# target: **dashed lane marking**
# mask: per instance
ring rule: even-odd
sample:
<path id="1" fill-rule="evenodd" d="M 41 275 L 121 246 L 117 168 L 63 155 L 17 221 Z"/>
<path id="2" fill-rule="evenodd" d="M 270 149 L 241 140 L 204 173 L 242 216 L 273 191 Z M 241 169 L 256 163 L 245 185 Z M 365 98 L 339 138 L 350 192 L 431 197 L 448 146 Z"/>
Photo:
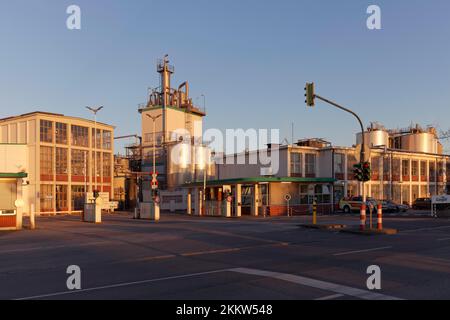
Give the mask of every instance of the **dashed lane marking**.
<path id="1" fill-rule="evenodd" d="M 383 250 L 390 249 L 393 247 L 391 246 L 386 246 L 384 247 L 374 248 L 370 249 L 358 250 L 354 251 L 342 252 L 333 254 L 333 256 L 341 256 L 355 254 L 364 253 L 368 252 L 379 251 Z"/>

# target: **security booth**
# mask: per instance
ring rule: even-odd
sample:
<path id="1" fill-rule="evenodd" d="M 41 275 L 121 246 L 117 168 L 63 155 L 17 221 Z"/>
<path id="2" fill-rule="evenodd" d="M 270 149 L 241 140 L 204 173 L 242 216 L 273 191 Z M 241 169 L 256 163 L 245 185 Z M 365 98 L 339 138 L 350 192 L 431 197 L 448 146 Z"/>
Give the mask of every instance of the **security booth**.
<path id="1" fill-rule="evenodd" d="M 11 230 L 18 230 L 22 229 L 23 210 L 24 204 L 22 197 L 22 179 L 27 177 L 27 173 L 0 173 L 0 231 Z"/>
<path id="2" fill-rule="evenodd" d="M 450 218 L 450 195 L 442 195 L 440 196 L 433 196 L 432 199 L 432 216 L 438 218 Z"/>
<path id="3" fill-rule="evenodd" d="M 333 184 L 336 179 L 322 178 L 289 178 L 267 177 L 259 177 L 255 178 L 247 178 L 207 181 L 206 185 L 202 182 L 187 184 L 188 194 L 187 199 L 188 214 L 203 216 L 241 217 L 246 215 L 251 216 L 272 216 L 305 215 L 310 214 L 314 203 L 316 202 L 319 214 L 328 214 L 333 212 Z"/>

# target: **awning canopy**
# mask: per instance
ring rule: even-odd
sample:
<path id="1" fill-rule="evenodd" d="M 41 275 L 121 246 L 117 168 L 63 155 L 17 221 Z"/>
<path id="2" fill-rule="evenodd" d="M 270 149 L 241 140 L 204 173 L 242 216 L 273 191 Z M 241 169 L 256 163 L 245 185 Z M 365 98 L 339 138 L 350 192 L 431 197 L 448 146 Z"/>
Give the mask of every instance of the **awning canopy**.
<path id="1" fill-rule="evenodd" d="M 20 178 L 24 178 L 28 177 L 28 174 L 24 172 L 21 172 L 17 173 L 0 173 L 0 178 L 12 178 L 16 179 Z"/>

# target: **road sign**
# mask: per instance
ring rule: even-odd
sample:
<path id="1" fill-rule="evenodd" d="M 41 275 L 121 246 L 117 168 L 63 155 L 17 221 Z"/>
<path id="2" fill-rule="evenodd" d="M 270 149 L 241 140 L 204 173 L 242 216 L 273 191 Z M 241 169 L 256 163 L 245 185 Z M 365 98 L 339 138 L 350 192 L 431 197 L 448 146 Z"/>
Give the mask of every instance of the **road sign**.
<path id="1" fill-rule="evenodd" d="M 227 196 L 226 201 L 227 199 L 227 202 L 231 203 L 232 201 L 232 196 Z"/>
<path id="2" fill-rule="evenodd" d="M 290 194 L 286 194 L 284 198 L 285 198 L 286 201 L 290 201 L 292 198 Z"/>

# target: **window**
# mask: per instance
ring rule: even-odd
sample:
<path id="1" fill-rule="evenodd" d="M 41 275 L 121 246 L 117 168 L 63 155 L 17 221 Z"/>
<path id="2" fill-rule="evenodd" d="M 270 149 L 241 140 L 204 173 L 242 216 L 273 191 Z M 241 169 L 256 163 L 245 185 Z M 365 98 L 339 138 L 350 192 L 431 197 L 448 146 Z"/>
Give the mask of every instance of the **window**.
<path id="1" fill-rule="evenodd" d="M 404 176 L 408 176 L 410 175 L 409 168 L 409 160 L 402 160 L 402 175 Z"/>
<path id="2" fill-rule="evenodd" d="M 409 204 L 410 202 L 410 187 L 408 186 L 402 186 L 402 203 L 405 204 Z"/>
<path id="3" fill-rule="evenodd" d="M 76 185 L 77 186 L 72 186 L 71 190 L 72 192 L 72 200 L 71 198 L 72 206 L 72 210 L 78 211 L 83 210 L 84 206 L 85 198 L 85 187 Z"/>
<path id="4" fill-rule="evenodd" d="M 66 145 L 68 141 L 67 140 L 67 124 L 63 123 L 56 123 L 55 139 L 57 144 L 62 144 Z"/>
<path id="5" fill-rule="evenodd" d="M 69 174 L 68 173 L 68 153 L 67 155 L 68 150 L 64 148 L 56 148 L 56 174 L 61 175 Z"/>
<path id="6" fill-rule="evenodd" d="M 427 173 L 426 175 L 427 167 L 427 162 L 425 161 L 421 161 L 420 164 L 420 176 L 425 177 L 426 177 Z"/>
<path id="7" fill-rule="evenodd" d="M 421 185 L 420 188 L 420 197 L 428 197 L 428 190 L 427 185 Z"/>
<path id="8" fill-rule="evenodd" d="M 91 133 L 92 140 L 91 145 L 93 149 L 95 145 L 95 148 L 100 149 L 101 147 L 101 130 L 99 129 L 96 130 L 97 134 L 96 136 L 95 134 L 95 130 L 96 129 L 92 128 Z"/>
<path id="9" fill-rule="evenodd" d="M 349 178 L 349 179 L 354 180 L 353 172 L 354 168 L 354 165 L 357 163 L 356 158 L 354 154 L 348 154 L 347 157 L 347 167 Z"/>
<path id="10" fill-rule="evenodd" d="M 56 211 L 59 212 L 64 211 L 68 211 L 68 195 L 67 191 L 68 187 L 65 185 L 57 185 L 56 188 Z"/>
<path id="11" fill-rule="evenodd" d="M 374 180 L 380 180 L 379 173 L 380 175 L 380 165 L 381 157 L 377 156 L 376 156 L 371 159 L 371 164 L 372 176 Z"/>
<path id="12" fill-rule="evenodd" d="M 111 154 L 107 153 L 103 153 L 103 177 L 111 177 Z"/>
<path id="13" fill-rule="evenodd" d="M 53 141 L 53 123 L 50 121 L 44 120 L 40 120 L 40 141 L 43 142 L 52 143 Z"/>
<path id="14" fill-rule="evenodd" d="M 418 161 L 412 161 L 411 164 L 411 172 L 412 176 L 417 176 L 419 175 L 419 171 L 418 168 L 419 164 Z"/>
<path id="15" fill-rule="evenodd" d="M 291 176 L 297 177 L 301 177 L 302 175 L 302 154 L 300 153 L 292 153 L 290 154 L 291 160 Z"/>
<path id="16" fill-rule="evenodd" d="M 343 174 L 344 172 L 344 168 L 345 162 L 344 164 L 345 159 L 345 155 L 343 154 L 338 153 L 334 154 L 334 170 L 336 174 Z"/>
<path id="17" fill-rule="evenodd" d="M 439 178 L 443 178 L 445 175 L 445 166 L 443 161 L 439 161 L 438 164 L 438 176 Z M 442 179 L 441 180 L 442 182 Z"/>
<path id="18" fill-rule="evenodd" d="M 381 200 L 382 198 L 381 189 L 381 185 L 377 184 L 373 184 L 371 187 L 371 197 L 377 200 Z"/>
<path id="19" fill-rule="evenodd" d="M 446 174 L 449 175 L 450 175 L 450 162 L 449 158 L 446 162 Z M 448 176 L 447 181 L 450 182 L 450 177 L 449 178 Z"/>
<path id="20" fill-rule="evenodd" d="M 103 131 L 103 149 L 107 150 L 111 150 L 112 145 L 111 142 L 112 135 L 111 131 L 105 131 L 107 130 Z"/>
<path id="21" fill-rule="evenodd" d="M 88 171 L 87 155 L 87 151 L 72 149 L 71 152 L 72 175 L 77 176 L 84 176 Z"/>
<path id="22" fill-rule="evenodd" d="M 325 185 L 316 185 L 314 189 L 314 197 L 318 204 L 330 203 L 331 201 L 331 197 L 330 190 L 329 186 Z"/>
<path id="23" fill-rule="evenodd" d="M 97 154 L 97 158 L 95 160 L 94 156 L 95 154 L 93 151 L 92 156 L 92 176 L 100 177 L 102 170 L 101 171 L 102 166 L 101 157 L 101 153 L 99 152 L 95 153 Z M 96 168 L 96 174 L 94 171 Z"/>
<path id="24" fill-rule="evenodd" d="M 72 145 L 75 146 L 88 147 L 88 128 L 79 126 L 71 126 Z"/>
<path id="25" fill-rule="evenodd" d="M 316 165 L 316 155 L 314 154 L 305 154 L 305 172 L 307 176 L 310 176 L 315 175 Z"/>
<path id="26" fill-rule="evenodd" d="M 383 179 L 387 180 L 389 179 L 390 171 L 390 158 L 389 156 L 385 156 L 383 159 L 383 175 L 386 177 Z"/>
<path id="27" fill-rule="evenodd" d="M 40 149 L 40 171 L 41 175 L 53 175 L 53 147 L 41 146 Z"/>
<path id="28" fill-rule="evenodd" d="M 401 160 L 397 158 L 393 158 L 395 159 L 392 159 L 392 180 L 395 181 L 400 181 L 400 176 L 402 172 L 401 172 L 400 168 L 401 164 Z"/>
<path id="29" fill-rule="evenodd" d="M 389 200 L 393 199 L 392 198 L 391 191 L 391 184 L 384 184 L 383 187 L 383 191 L 384 199 Z"/>
<path id="30" fill-rule="evenodd" d="M 43 184 L 40 187 L 40 203 L 41 209 L 40 207 L 40 212 L 53 212 L 53 185 L 49 185 Z"/>
<path id="31" fill-rule="evenodd" d="M 436 163 L 434 161 L 430 161 L 429 164 L 429 178 L 430 182 L 435 182 L 436 178 Z"/>
<path id="32" fill-rule="evenodd" d="M 392 188 L 393 190 L 393 195 L 392 200 L 397 203 L 401 203 L 401 185 L 397 184 L 394 184 Z"/>
<path id="33" fill-rule="evenodd" d="M 419 199 L 419 185 L 412 185 L 412 195 L 411 202 L 414 202 L 418 197 Z"/>

